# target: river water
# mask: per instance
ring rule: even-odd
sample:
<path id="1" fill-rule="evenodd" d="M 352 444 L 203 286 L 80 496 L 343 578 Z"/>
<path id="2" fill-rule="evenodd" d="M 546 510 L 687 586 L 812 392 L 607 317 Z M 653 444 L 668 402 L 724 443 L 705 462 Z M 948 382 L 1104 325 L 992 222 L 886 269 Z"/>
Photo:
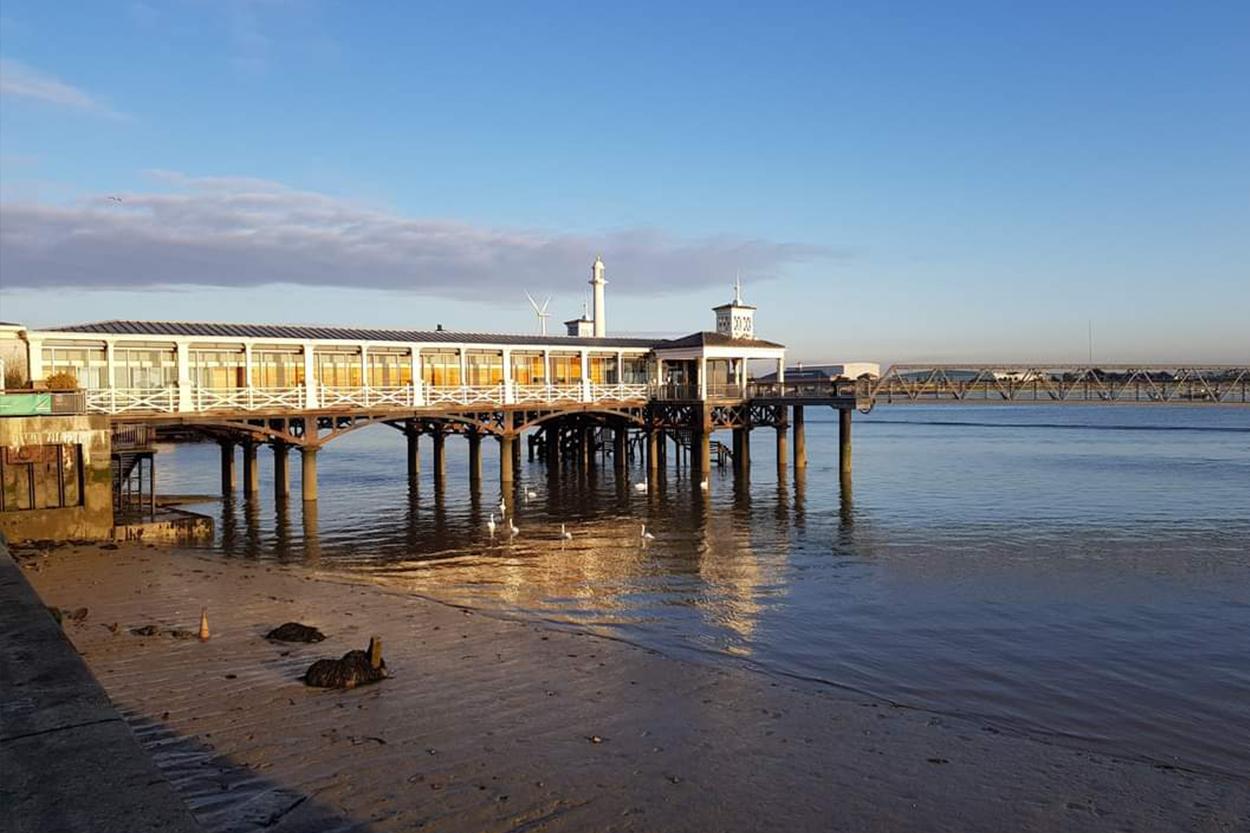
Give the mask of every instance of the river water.
<path id="1" fill-rule="evenodd" d="M 772 428 L 753 432 L 751 482 L 736 483 L 731 470 L 715 470 L 705 493 L 675 466 L 645 494 L 633 488 L 646 472 L 638 464 L 620 481 L 610 467 L 552 477 L 541 463 L 525 463 L 508 507 L 520 534 L 489 537 L 485 519 L 499 508 L 496 443 L 484 442 L 483 485 L 470 488 L 465 442 L 449 439 L 446 486 L 434 489 L 428 440 L 417 490 L 408 487 L 402 434 L 380 425 L 335 440 L 320 453 L 320 499 L 314 512 L 304 512 L 298 489 L 298 456 L 292 455 L 293 495 L 288 505 L 274 504 L 268 455 L 263 451 L 261 499 L 191 504 L 217 520 L 215 549 L 230 557 L 283 561 L 368 574 L 381 581 L 453 601 L 586 627 L 668 653 L 713 662 L 737 663 L 944 714 L 972 717 L 991 728 L 1198 770 L 1250 775 L 1250 409 L 1210 407 L 894 405 L 854 419 L 854 485 L 838 482 L 835 412 L 808 411 L 808 471 L 778 478 Z M 219 480 L 217 446 L 192 444 L 163 448 L 158 465 L 162 493 L 214 493 Z M 643 522 L 656 538 L 641 541 Z M 560 540 L 561 522 L 574 538 Z"/>

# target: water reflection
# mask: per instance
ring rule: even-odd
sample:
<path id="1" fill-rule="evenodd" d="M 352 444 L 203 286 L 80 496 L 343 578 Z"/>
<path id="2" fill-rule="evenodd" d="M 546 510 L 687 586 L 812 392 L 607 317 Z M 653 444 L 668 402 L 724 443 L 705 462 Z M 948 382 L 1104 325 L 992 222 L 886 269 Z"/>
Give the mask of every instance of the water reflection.
<path id="1" fill-rule="evenodd" d="M 1227 770 L 1250 771 L 1250 672 L 1250 517 L 1243 489 L 1250 476 L 1250 413 L 1130 408 L 1051 410 L 1029 428 L 1029 409 L 978 409 L 974 426 L 948 409 L 891 410 L 888 421 L 861 420 L 856 430 L 855 482 L 839 477 L 835 424 L 808 419 L 808 468 L 779 468 L 773 442 L 755 442 L 750 479 L 713 467 L 706 492 L 676 445 L 645 493 L 633 487 L 648 476 L 637 460 L 624 475 L 608 464 L 588 469 L 523 462 L 505 501 L 522 534 L 489 538 L 484 522 L 499 506 L 497 443 L 482 443 L 482 480 L 468 477 L 467 443 L 451 437 L 441 458 L 448 474 L 435 480 L 429 454 L 414 484 L 405 476 L 403 437 L 357 431 L 321 454 L 321 501 L 296 507 L 273 502 L 264 482 L 259 502 L 231 500 L 191 508 L 216 514 L 219 547 L 229 555 L 303 561 L 321 568 L 367 573 L 376 580 L 467 604 L 512 609 L 619 634 L 670 653 L 749 657 L 753 663 L 858 688 L 917 705 L 981 715 L 1009 724 L 1096 739 L 1133 754 L 1170 756 Z M 217 475 L 216 447 L 187 446 L 161 452 L 163 481 L 184 492 L 213 492 Z M 1207 425 L 1202 431 L 1142 427 L 1170 420 Z M 644 546 L 638 532 L 644 522 L 657 538 Z M 560 540 L 561 522 L 575 537 Z M 1054 434 L 1059 419 L 1073 424 Z M 1116 706 L 1133 701 L 1132 715 Z"/>

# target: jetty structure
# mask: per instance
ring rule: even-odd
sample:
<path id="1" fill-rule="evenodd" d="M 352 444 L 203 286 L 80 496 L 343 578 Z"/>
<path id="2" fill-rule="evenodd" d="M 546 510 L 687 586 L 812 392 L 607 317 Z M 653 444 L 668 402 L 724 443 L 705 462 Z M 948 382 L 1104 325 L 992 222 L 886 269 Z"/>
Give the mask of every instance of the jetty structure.
<path id="1" fill-rule="evenodd" d="M 243 492 L 259 491 L 259 449 L 270 447 L 277 496 L 291 494 L 290 452 L 300 451 L 302 500 L 318 500 L 317 456 L 338 437 L 377 422 L 400 431 L 407 437 L 407 474 L 416 479 L 423 437 L 432 448 L 435 481 L 445 477 L 445 444 L 450 436 L 467 441 L 470 479 L 480 485 L 483 440 L 499 442 L 499 482 L 505 496 L 512 490 L 523 446 L 550 465 L 611 466 L 624 473 L 633 459 L 645 458 L 648 484 L 672 454 L 690 467 L 692 484 L 702 484 L 715 463 L 749 475 L 753 430 L 774 429 L 778 467 L 806 467 L 805 407 L 832 407 L 839 415 L 839 472 L 850 478 L 852 412 L 891 402 L 1104 402 L 1245 404 L 1250 401 L 1250 367 L 1185 365 L 895 365 L 880 373 L 876 364 L 825 366 L 820 373 L 787 369 L 785 346 L 756 336 L 756 307 L 745 302 L 738 281 L 731 300 L 714 308 L 715 327 L 677 338 L 615 337 L 606 330 L 606 265 L 597 257 L 591 268 L 592 310 L 567 323 L 567 335 L 534 335 L 346 327 L 119 320 L 38 329 L 6 324 L 0 335 L 7 363 L 25 363 L 28 387 L 0 394 L 0 529 L 11 537 L 98 538 L 114 534 L 114 515 L 155 516 L 155 440 L 194 437 L 219 442 L 223 494 L 239 489 L 236 462 L 241 456 Z M 718 431 L 732 431 L 730 446 L 714 438 Z"/>

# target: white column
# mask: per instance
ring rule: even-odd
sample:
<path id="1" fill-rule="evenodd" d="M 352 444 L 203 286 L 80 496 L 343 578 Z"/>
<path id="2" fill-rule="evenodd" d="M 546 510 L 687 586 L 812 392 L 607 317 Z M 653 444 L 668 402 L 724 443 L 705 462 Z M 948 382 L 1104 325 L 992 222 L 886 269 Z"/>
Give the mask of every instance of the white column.
<path id="1" fill-rule="evenodd" d="M 423 404 L 423 396 L 419 346 L 414 345 L 410 345 L 410 355 L 412 386 L 412 396 L 414 406 L 419 406 Z"/>
<path id="2" fill-rule="evenodd" d="M 623 363 L 624 354 L 623 351 L 618 351 L 617 356 L 617 361 L 616 370 L 617 380 L 616 384 L 620 385 L 624 383 Z"/>
<path id="3" fill-rule="evenodd" d="M 319 381 L 316 377 L 315 348 L 312 343 L 304 343 L 303 348 L 304 378 L 305 392 L 305 408 L 312 409 L 317 408 L 319 402 L 318 389 Z"/>
<path id="4" fill-rule="evenodd" d="M 705 356 L 700 355 L 697 361 L 698 389 L 698 399 L 702 400 L 706 400 L 707 396 L 707 362 Z"/>
<path id="5" fill-rule="evenodd" d="M 582 384 L 582 392 L 581 401 L 586 402 L 591 402 L 591 382 L 589 374 L 589 353 L 586 349 L 580 352 Z"/>
<path id="6" fill-rule="evenodd" d="M 543 383 L 546 387 L 548 391 L 548 397 L 549 399 L 552 382 L 549 350 L 543 349 Z"/>
<path id="7" fill-rule="evenodd" d="M 362 343 L 360 346 L 360 356 L 361 386 L 363 390 L 363 401 L 366 406 L 370 403 L 370 396 L 369 392 L 370 386 L 370 380 L 367 350 L 367 345 Z"/>
<path id="8" fill-rule="evenodd" d="M 251 343 L 244 343 L 244 387 L 246 394 L 246 402 L 249 409 L 253 403 L 252 389 L 253 385 L 252 348 Z"/>
<path id="9" fill-rule="evenodd" d="M 513 404 L 515 400 L 514 391 L 514 381 L 512 377 L 512 371 L 511 350 L 506 348 L 502 350 L 503 376 L 503 382 L 504 386 L 503 391 L 505 404 Z"/>
<path id="10" fill-rule="evenodd" d="M 462 345 L 458 349 L 460 372 L 460 386 L 468 386 L 467 371 L 467 351 Z"/>
<path id="11" fill-rule="evenodd" d="M 28 337 L 27 369 L 28 377 L 31 382 L 43 380 L 44 376 L 42 358 L 42 340 Z"/>
<path id="12" fill-rule="evenodd" d="M 785 379 L 785 360 L 784 356 L 779 357 L 777 361 L 777 379 L 778 383 L 784 383 Z"/>
<path id="13" fill-rule="evenodd" d="M 176 343 L 177 384 L 178 392 L 177 411 L 182 412 L 191 412 L 196 410 L 194 396 L 189 344 L 185 342 Z M 114 345 L 110 341 L 106 346 L 106 356 L 110 381 L 113 376 L 114 361 L 113 357 Z"/>

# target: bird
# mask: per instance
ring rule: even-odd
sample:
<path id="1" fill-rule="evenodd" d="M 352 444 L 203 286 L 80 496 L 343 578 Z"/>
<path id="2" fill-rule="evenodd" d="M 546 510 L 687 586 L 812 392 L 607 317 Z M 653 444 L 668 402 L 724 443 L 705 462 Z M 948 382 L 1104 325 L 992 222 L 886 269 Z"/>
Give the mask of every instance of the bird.
<path id="1" fill-rule="evenodd" d="M 113 201 L 118 203 L 122 203 L 123 201 L 122 197 L 115 195 L 109 195 L 107 200 Z"/>
<path id="2" fill-rule="evenodd" d="M 646 492 L 648 488 L 648 484 L 644 481 L 641 481 L 634 484 L 634 490 L 637 492 Z"/>
<path id="3" fill-rule="evenodd" d="M 490 517 L 487 523 L 489 534 L 492 539 L 495 535 L 496 530 L 497 526 L 494 513 L 491 513 Z"/>
<path id="4" fill-rule="evenodd" d="M 561 529 L 560 536 L 562 540 L 571 540 L 573 537 L 572 533 L 568 532 L 566 529 L 565 524 L 561 523 Z"/>
<path id="5" fill-rule="evenodd" d="M 505 498 L 501 497 L 499 508 L 501 516 L 506 516 L 506 503 Z"/>
<path id="6" fill-rule="evenodd" d="M 515 524 L 514 520 L 509 520 L 509 524 L 510 536 L 514 537 L 519 534 L 520 530 Z"/>
<path id="7" fill-rule="evenodd" d="M 706 491 L 709 489 L 709 482 L 707 479 L 703 479 L 700 483 L 699 486 L 701 490 Z"/>
<path id="8" fill-rule="evenodd" d="M 525 497 L 527 502 L 532 499 L 536 499 L 538 497 L 537 492 L 531 489 L 525 492 Z"/>
<path id="9" fill-rule="evenodd" d="M 647 531 L 645 524 L 641 526 L 640 535 L 640 539 L 645 542 L 646 541 L 654 540 L 655 536 L 651 533 Z"/>

